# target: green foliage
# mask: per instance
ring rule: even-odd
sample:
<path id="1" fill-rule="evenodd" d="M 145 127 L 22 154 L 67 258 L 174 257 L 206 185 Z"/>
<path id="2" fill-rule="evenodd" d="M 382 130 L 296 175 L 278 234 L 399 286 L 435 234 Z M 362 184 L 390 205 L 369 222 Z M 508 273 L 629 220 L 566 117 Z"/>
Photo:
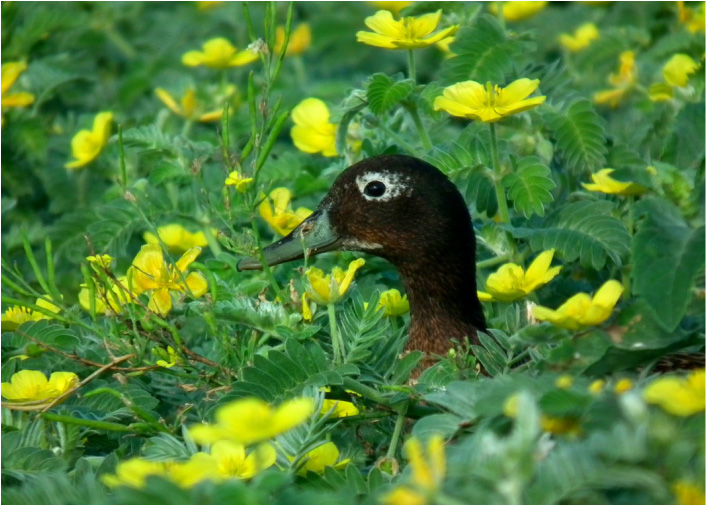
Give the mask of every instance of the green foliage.
<path id="1" fill-rule="evenodd" d="M 2 3 L 3 64 L 24 61 L 28 66 L 3 94 L 2 179 L 2 392 L 20 370 L 75 373 L 81 382 L 26 389 L 40 401 L 2 398 L 2 501 L 9 504 L 370 504 L 395 501 L 388 494 L 416 490 L 431 504 L 678 504 L 677 484 L 704 491 L 705 433 L 699 373 L 656 405 L 645 393 L 671 367 L 693 368 L 705 349 L 705 79 L 700 67 L 665 101 L 651 101 L 650 86 L 664 83 L 663 66 L 677 53 L 702 63 L 705 51 L 704 31 L 691 32 L 681 19 L 699 16 L 697 4 L 661 2 L 550 3 L 533 16 L 515 22 L 486 3 L 424 1 L 407 6 L 395 19 L 443 11 L 437 30 L 460 25 L 447 52 L 441 46 L 395 51 L 358 43 L 355 36 L 376 9 L 364 2 L 271 3 L 47 2 Z M 379 306 L 381 293 L 396 287 L 416 301 L 434 295 L 403 278 L 389 262 L 368 253 L 346 294 L 332 306 L 313 303 L 306 270 L 344 268 L 361 253 L 330 252 L 258 271 L 238 271 L 239 260 L 280 239 L 295 219 L 289 214 L 267 217 L 265 197 L 283 186 L 291 192 L 290 202 L 277 201 L 275 212 L 316 209 L 342 170 L 360 160 L 382 154 L 408 154 L 432 163 L 456 185 L 469 208 L 476 236 L 476 287 L 483 290 L 492 273 L 513 285 L 520 267 L 532 279 L 531 264 L 540 252 L 555 248 L 552 266 L 563 269 L 522 298 L 482 303 L 488 331 L 469 336 L 451 335 L 441 357 L 407 348 L 412 319 L 426 317 L 434 324 L 444 299 L 427 315 L 389 316 Z M 488 124 L 434 109 L 446 86 L 472 79 L 491 91 L 523 78 L 540 81 L 532 97 L 546 96 L 543 104 Z M 242 454 L 227 445 L 199 445 L 195 424 L 233 425 L 227 436 L 239 440 L 251 419 L 276 452 L 276 464 L 250 478 L 217 479 L 207 460 L 225 456 L 218 469 L 236 471 Z M 624 292 L 602 321 L 573 330 L 535 318 L 539 306 L 577 316 L 580 292 L 593 298 L 608 279 L 621 282 Z M 243 54 L 258 53 L 254 62 L 220 69 L 183 66 L 182 56 L 216 37 L 225 37 Z M 164 463 L 166 476 L 149 476 L 143 485 L 108 488 L 104 479 L 136 457 Z M 110 131 L 84 168 L 66 169 L 75 148 L 93 149 L 83 133 L 102 110 L 114 113 Z M 646 192 L 628 196 L 615 187 L 596 192 L 582 186 L 605 167 L 617 182 L 641 184 Z M 596 23 L 600 37 L 575 53 L 560 44 L 560 36 L 588 22 Z M 222 408 L 246 397 L 268 402 L 275 414 L 243 412 L 224 420 Z M 279 26 L 290 35 L 290 50 L 301 44 L 294 32 L 305 22 L 311 30 L 311 44 L 283 56 L 275 46 Z M 301 423 L 284 431 L 294 415 L 292 399 L 310 398 L 314 412 Z M 321 99 L 329 113 L 290 115 L 305 98 Z M 336 446 L 338 466 L 306 471 L 320 459 L 312 451 L 332 450 Z M 504 115 L 504 96 L 474 96 L 474 106 L 494 107 Z M 419 481 L 444 458 L 446 470 L 433 487 Z M 427 473 L 404 447 L 412 436 L 419 440 Z M 136 260 L 150 233 L 160 243 L 145 263 Z M 31 105 L 11 107 L 13 93 L 33 93 Z M 597 92 L 616 91 L 616 104 L 597 104 Z M 619 63 L 623 51 L 634 51 L 635 69 Z M 674 399 L 695 412 L 685 416 L 674 413 Z M 159 312 L 156 302 L 170 296 L 171 310 Z M 444 292 L 451 271 L 437 278 Z M 43 308 L 49 295 L 59 312 Z M 111 255 L 104 265 L 88 255 Z M 668 373 L 683 382 L 690 372 Z M 158 87 L 174 95 L 166 102 Z"/>

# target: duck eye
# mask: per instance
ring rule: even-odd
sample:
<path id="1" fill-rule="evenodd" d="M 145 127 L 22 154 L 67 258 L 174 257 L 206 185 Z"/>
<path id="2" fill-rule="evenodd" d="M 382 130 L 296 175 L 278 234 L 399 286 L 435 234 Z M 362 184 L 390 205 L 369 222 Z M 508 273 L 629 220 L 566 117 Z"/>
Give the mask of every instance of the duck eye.
<path id="1" fill-rule="evenodd" d="M 383 182 L 379 181 L 372 181 L 365 186 L 364 190 L 364 194 L 371 197 L 380 197 L 384 195 L 386 191 L 386 186 Z"/>

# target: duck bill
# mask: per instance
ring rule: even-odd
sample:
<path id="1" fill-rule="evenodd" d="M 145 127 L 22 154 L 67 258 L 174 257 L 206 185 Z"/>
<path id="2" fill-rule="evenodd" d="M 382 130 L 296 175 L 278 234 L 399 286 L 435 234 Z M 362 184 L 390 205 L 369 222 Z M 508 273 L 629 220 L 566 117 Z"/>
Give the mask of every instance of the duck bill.
<path id="1" fill-rule="evenodd" d="M 338 249 L 340 245 L 340 239 L 332 228 L 326 211 L 319 210 L 312 214 L 299 225 L 288 235 L 276 242 L 266 247 L 262 251 L 265 263 L 271 266 Z M 249 270 L 258 270 L 263 268 L 259 258 L 247 257 L 240 260 L 237 265 L 238 271 Z"/>

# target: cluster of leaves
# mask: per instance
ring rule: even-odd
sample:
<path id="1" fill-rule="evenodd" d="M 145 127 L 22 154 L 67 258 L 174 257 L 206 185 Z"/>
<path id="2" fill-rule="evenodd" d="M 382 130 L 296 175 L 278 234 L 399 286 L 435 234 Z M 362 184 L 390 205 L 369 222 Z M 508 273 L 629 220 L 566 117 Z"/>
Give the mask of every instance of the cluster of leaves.
<path id="1" fill-rule="evenodd" d="M 398 484 L 410 479 L 399 440 L 441 434 L 447 439 L 447 475 L 433 500 L 478 503 L 671 503 L 675 482 L 704 483 L 704 418 L 677 418 L 643 402 L 640 393 L 666 355 L 704 353 L 704 293 L 705 82 L 700 70 L 670 102 L 652 102 L 645 90 L 660 79 L 662 65 L 676 52 L 702 60 L 705 39 L 682 26 L 672 2 L 550 5 L 533 18 L 512 25 L 488 13 L 488 6 L 461 2 L 418 2 L 402 13 L 415 16 L 444 8 L 444 22 L 461 25 L 448 58 L 434 47 L 417 51 L 417 80 L 406 77 L 406 53 L 353 44 L 372 6 L 363 3 L 225 4 L 202 10 L 192 3 L 7 3 L 2 6 L 3 61 L 26 60 L 29 66 L 17 83 L 36 97 L 31 107 L 5 111 L 2 141 L 2 228 L 3 310 L 47 294 L 63 309 L 51 320 L 29 321 L 2 334 L 2 380 L 21 370 L 72 371 L 88 381 L 62 403 L 40 413 L 2 408 L 2 496 L 7 503 L 315 503 L 380 502 Z M 479 246 L 477 262 L 480 287 L 495 267 L 510 259 L 521 262 L 554 247 L 563 274 L 531 296 L 533 302 L 555 308 L 577 292 L 593 292 L 607 279 L 621 280 L 626 291 L 611 321 L 576 333 L 531 321 L 526 301 L 484 304 L 490 331 L 476 346 L 460 341 L 453 352 L 422 372 L 420 352 L 403 355 L 409 317 L 383 317 L 377 306 L 380 291 L 401 285 L 392 265 L 371 257 L 336 316 L 345 345 L 343 364 L 332 361 L 330 323 L 321 310 L 310 324 L 301 318 L 302 275 L 290 264 L 263 273 L 237 273 L 236 257 L 254 253 L 272 237 L 256 213 L 262 194 L 277 186 L 290 187 L 298 204 L 314 209 L 341 170 L 353 161 L 385 153 L 407 153 L 431 162 L 455 182 L 471 208 Z M 327 438 L 353 461 L 346 467 L 300 477 L 290 468 L 265 470 L 250 481 L 204 482 L 187 491 L 164 479 L 149 479 L 144 489 L 107 489 L 99 480 L 122 460 L 139 455 L 156 460 L 185 459 L 198 451 L 182 427 L 213 419 L 214 409 L 236 398 L 254 396 L 275 404 L 299 395 L 321 397 L 321 387 L 329 387 L 333 398 L 355 400 L 360 415 L 318 423 L 315 431 L 289 434 L 280 443 L 296 454 Z M 79 286 L 92 276 L 85 256 L 102 253 L 117 259 L 103 278 L 126 272 L 147 233 L 174 222 L 209 236 L 208 248 L 192 266 L 207 278 L 210 292 L 196 300 L 178 300 L 167 317 L 150 313 L 145 294 L 118 315 L 84 311 L 78 303 Z M 465 80 L 506 84 L 518 78 L 539 78 L 545 105 L 500 122 L 492 135 L 484 123 L 451 120 L 433 106 L 444 87 Z M 220 124 L 201 124 L 171 115 L 154 96 L 154 88 L 172 86 L 174 92 L 194 86 L 201 95 L 220 83 L 236 84 L 241 104 L 230 104 Z M 338 158 L 298 152 L 287 134 L 290 109 L 309 96 L 331 104 Z M 180 56 L 218 33 L 242 49 L 252 43 L 262 50 L 255 64 L 219 71 L 184 68 Z M 94 163 L 80 171 L 66 171 L 72 136 L 106 108 L 112 110 L 121 129 Z M 592 101 L 627 49 L 636 52 L 638 83 L 616 108 L 598 107 Z M 616 180 L 640 182 L 649 192 L 638 198 L 589 193 L 579 184 L 604 167 L 613 167 Z M 312 29 L 313 44 L 303 55 L 281 58 L 273 51 L 277 24 L 293 27 L 306 20 Z M 557 26 L 570 33 L 569 19 L 597 23 L 601 37 L 576 55 L 560 51 Z M 243 196 L 223 185 L 226 176 L 237 168 L 256 178 Z M 324 270 L 350 262 L 352 253 L 332 253 L 311 260 Z M 548 430 L 542 417 L 571 422 L 572 431 Z M 498 220 L 499 194 L 509 201 L 510 220 Z M 174 367 L 156 364 L 170 346 L 176 355 Z M 515 419 L 504 410 L 506 400 L 520 394 Z M 571 389 L 556 386 L 561 373 L 575 378 Z M 608 385 L 600 395 L 586 390 L 598 378 Z M 630 377 L 634 388 L 618 394 L 613 386 Z"/>

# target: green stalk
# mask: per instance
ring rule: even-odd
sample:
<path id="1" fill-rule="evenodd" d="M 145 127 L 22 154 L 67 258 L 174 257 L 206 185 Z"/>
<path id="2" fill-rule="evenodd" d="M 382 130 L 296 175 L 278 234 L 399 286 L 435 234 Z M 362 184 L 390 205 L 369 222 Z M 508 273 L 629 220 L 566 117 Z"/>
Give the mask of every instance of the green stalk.
<path id="1" fill-rule="evenodd" d="M 622 283 L 624 287 L 624 291 L 621 297 L 625 300 L 628 300 L 631 296 L 631 277 L 632 265 L 627 263 L 622 270 Z M 633 212 L 634 196 L 628 196 L 627 229 L 631 241 L 633 241 L 634 229 L 634 219 Z"/>
<path id="2" fill-rule="evenodd" d="M 56 285 L 55 274 L 55 267 L 53 257 L 52 244 L 50 238 L 46 236 L 45 241 L 45 246 L 47 269 L 47 279 L 50 290 L 48 293 L 54 301 L 61 301 L 62 299 L 61 293 Z"/>
<path id="3" fill-rule="evenodd" d="M 344 357 L 343 343 L 341 343 L 338 329 L 336 321 L 335 309 L 335 305 L 331 303 L 327 305 L 328 313 L 331 331 L 331 335 L 333 348 L 334 360 L 334 364 L 340 363 L 340 357 L 342 362 Z"/>
<path id="4" fill-rule="evenodd" d="M 424 147 L 428 151 L 432 150 L 433 146 L 428 133 L 424 127 L 421 120 L 418 109 L 416 104 L 411 102 L 405 106 L 412 118 L 419 135 Z"/>
<path id="5" fill-rule="evenodd" d="M 124 152 L 123 137 L 122 124 L 118 124 L 118 141 L 119 157 L 119 161 L 121 173 L 121 178 L 120 183 L 123 190 L 125 193 L 127 186 L 127 173 Z"/>
<path id="6" fill-rule="evenodd" d="M 495 123 L 489 123 L 491 143 L 493 170 L 494 168 L 494 186 L 502 223 L 509 223 L 509 213 L 506 198 L 505 191 L 502 184 L 502 170 L 498 150 Z"/>
<path id="7" fill-rule="evenodd" d="M 511 256 L 511 255 L 507 253 L 496 257 L 481 261 L 476 263 L 476 268 L 479 269 L 491 267 L 509 261 Z"/>
<path id="8" fill-rule="evenodd" d="M 32 268 L 36 278 L 41 287 L 44 291 L 45 295 L 51 293 L 48 285 L 41 271 L 37 262 L 25 233 L 23 231 L 22 236 L 22 241 L 24 250 L 27 258 Z"/>
<path id="9" fill-rule="evenodd" d="M 414 82 L 416 82 L 416 69 L 414 51 L 413 49 L 409 49 L 408 52 L 408 60 L 409 74 L 409 78 Z"/>
<path id="10" fill-rule="evenodd" d="M 407 410 L 408 404 L 406 403 L 405 405 L 398 413 L 395 424 L 390 446 L 389 447 L 386 456 L 387 459 L 394 459 L 400 437 L 403 425 L 404 425 L 405 415 Z"/>
<path id="11" fill-rule="evenodd" d="M 389 137 L 397 144 L 408 152 L 417 155 L 421 155 L 420 151 L 405 140 L 395 132 L 388 127 L 385 123 L 376 118 L 371 115 L 366 116 L 366 120 L 382 130 Z"/>
<path id="12" fill-rule="evenodd" d="M 262 268 L 272 287 L 276 294 L 280 293 L 280 287 L 275 279 L 271 269 L 265 259 L 263 251 L 262 243 L 255 215 L 251 215 L 251 226 L 256 242 L 257 252 Z"/>
<path id="13" fill-rule="evenodd" d="M 111 422 L 78 418 L 70 416 L 53 413 L 42 413 L 40 416 L 44 419 L 51 421 L 77 425 L 89 428 L 101 430 L 121 432 L 135 432 L 131 427 L 117 423 Z"/>

